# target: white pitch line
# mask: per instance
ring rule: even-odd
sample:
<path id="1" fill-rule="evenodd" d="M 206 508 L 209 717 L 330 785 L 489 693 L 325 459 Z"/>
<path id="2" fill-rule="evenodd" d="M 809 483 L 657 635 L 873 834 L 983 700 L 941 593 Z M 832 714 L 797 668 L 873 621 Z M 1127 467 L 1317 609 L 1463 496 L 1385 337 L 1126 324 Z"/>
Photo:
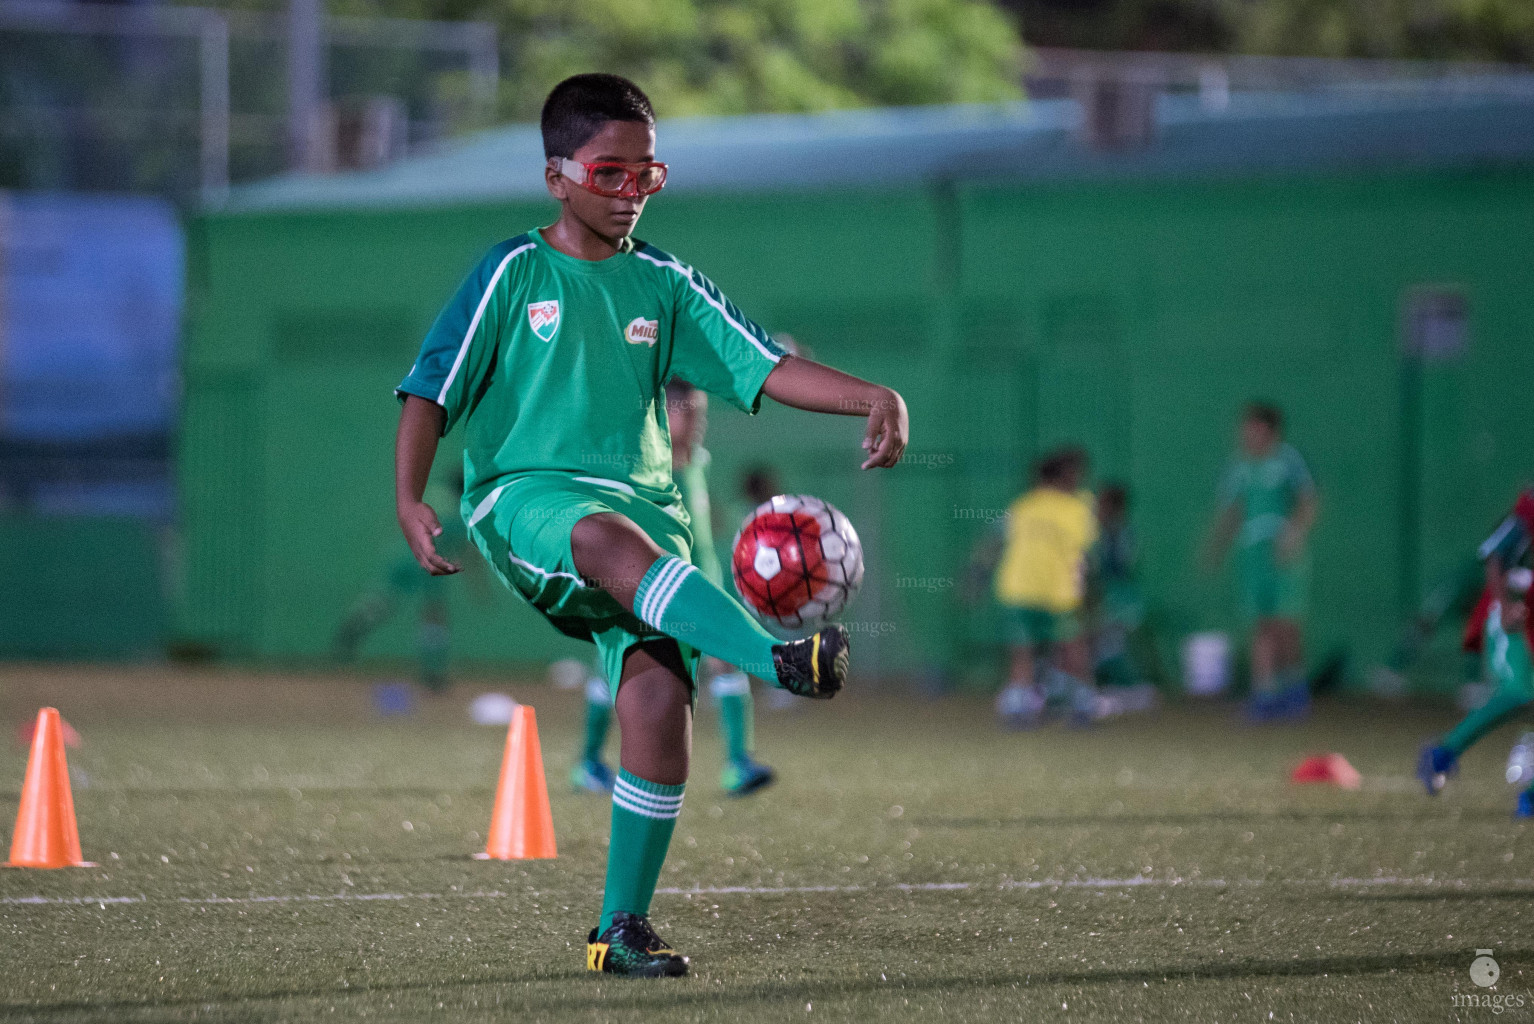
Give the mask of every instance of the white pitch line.
<path id="1" fill-rule="evenodd" d="M 65 898 L 34 896 L 12 897 L 0 898 L 0 905 L 49 905 L 130 904 L 147 902 L 146 897 L 139 896 L 97 897 L 75 897 Z"/>
<path id="2" fill-rule="evenodd" d="M 1006 880 L 999 882 L 953 882 L 897 883 L 882 885 L 734 886 L 656 889 L 657 895 L 690 896 L 741 895 L 803 895 L 842 893 L 986 891 L 1061 889 L 1112 890 L 1146 887 L 1169 888 L 1215 888 L 1260 887 L 1269 885 L 1324 886 L 1339 888 L 1392 886 L 1434 889 L 1474 890 L 1479 885 L 1513 885 L 1534 891 L 1534 879 L 1516 879 L 1501 883 L 1407 876 L 1347 877 L 1331 879 L 1229 880 L 1214 878 L 1158 878 L 1147 875 L 1121 878 Z M 217 896 L 161 898 L 142 896 L 56 897 L 39 896 L 0 897 L 0 906 L 72 906 L 168 903 L 195 905 L 225 905 L 393 901 L 447 899 L 496 899 L 524 895 L 537 899 L 541 894 L 533 892 L 515 893 L 497 889 L 441 893 L 364 893 L 300 894 L 230 897 Z"/>

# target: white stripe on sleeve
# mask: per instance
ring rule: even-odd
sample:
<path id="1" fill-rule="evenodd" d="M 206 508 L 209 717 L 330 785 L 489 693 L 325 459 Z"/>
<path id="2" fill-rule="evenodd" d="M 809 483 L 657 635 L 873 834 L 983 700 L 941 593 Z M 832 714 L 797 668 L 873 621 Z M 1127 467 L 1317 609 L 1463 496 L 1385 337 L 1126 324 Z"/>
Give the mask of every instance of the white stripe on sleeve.
<path id="1" fill-rule="evenodd" d="M 437 399 L 437 404 L 445 406 L 448 393 L 459 371 L 482 319 L 489 300 L 510 261 L 520 254 L 536 247 L 533 243 L 526 243 L 510 252 L 502 259 L 484 292 L 458 351 L 457 355 Z"/>
<path id="2" fill-rule="evenodd" d="M 743 336 L 764 356 L 774 363 L 781 361 L 781 356 L 773 352 L 765 346 L 742 324 L 730 316 L 723 304 L 710 295 L 697 283 L 689 269 L 674 261 L 662 261 L 639 250 L 635 255 L 660 267 L 672 269 L 686 278 L 691 288 L 703 297 L 705 301 L 717 311 L 727 323 Z"/>

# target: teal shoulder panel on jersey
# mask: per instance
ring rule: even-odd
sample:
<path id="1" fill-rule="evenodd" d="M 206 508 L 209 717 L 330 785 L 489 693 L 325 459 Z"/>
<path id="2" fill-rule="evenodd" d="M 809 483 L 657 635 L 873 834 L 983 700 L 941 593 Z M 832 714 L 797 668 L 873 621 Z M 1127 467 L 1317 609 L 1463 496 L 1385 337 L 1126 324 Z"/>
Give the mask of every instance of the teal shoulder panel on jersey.
<path id="1" fill-rule="evenodd" d="M 786 354 L 761 326 L 744 315 L 705 275 L 670 254 L 647 243 L 638 242 L 633 255 L 669 277 L 676 300 L 671 352 L 665 378 L 678 377 L 753 414 L 759 408 L 761 388 L 768 374 Z"/>
<path id="2" fill-rule="evenodd" d="M 494 347 L 505 318 L 513 263 L 536 248 L 536 241 L 527 233 L 494 245 L 472 270 L 436 318 L 408 375 L 395 390 L 401 401 L 407 394 L 425 398 L 442 406 L 447 414 L 444 433 L 457 422 L 474 390 L 474 384 L 493 360 Z"/>

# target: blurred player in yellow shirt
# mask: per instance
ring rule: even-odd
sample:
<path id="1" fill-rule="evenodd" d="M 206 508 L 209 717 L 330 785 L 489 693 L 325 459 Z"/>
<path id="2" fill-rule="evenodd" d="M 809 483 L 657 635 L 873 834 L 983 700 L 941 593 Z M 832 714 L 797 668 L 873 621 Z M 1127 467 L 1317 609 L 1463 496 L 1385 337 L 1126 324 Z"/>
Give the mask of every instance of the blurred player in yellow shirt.
<path id="1" fill-rule="evenodd" d="M 1069 700 L 1073 722 L 1084 724 L 1096 716 L 1096 691 L 1090 680 L 1090 657 L 1081 619 L 1087 553 L 1099 536 L 1092 495 L 1081 490 L 1089 463 L 1083 450 L 1070 446 L 1046 455 L 1038 465 L 1034 487 L 1012 503 L 1003 522 L 1003 546 L 993 588 L 1002 610 L 1005 639 L 1010 651 L 1009 678 L 997 701 L 997 713 L 1006 727 L 1021 728 L 1037 723 L 1050 695 L 1057 693 Z M 1054 662 L 1046 670 L 1045 658 Z"/>

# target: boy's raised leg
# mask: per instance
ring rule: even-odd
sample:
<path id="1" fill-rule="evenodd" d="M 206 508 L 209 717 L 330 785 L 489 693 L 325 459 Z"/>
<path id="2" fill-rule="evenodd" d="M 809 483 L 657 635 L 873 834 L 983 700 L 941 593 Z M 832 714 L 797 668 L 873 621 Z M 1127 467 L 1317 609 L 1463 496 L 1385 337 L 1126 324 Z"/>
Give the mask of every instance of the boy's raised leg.
<path id="1" fill-rule="evenodd" d="M 584 578 L 598 585 L 649 626 L 697 650 L 805 696 L 829 698 L 841 689 L 847 670 L 847 637 L 844 629 L 834 625 L 802 641 L 782 642 L 770 634 L 731 596 L 687 562 L 662 550 L 636 524 L 616 512 L 587 515 L 572 529 L 571 544 L 576 566 Z"/>

